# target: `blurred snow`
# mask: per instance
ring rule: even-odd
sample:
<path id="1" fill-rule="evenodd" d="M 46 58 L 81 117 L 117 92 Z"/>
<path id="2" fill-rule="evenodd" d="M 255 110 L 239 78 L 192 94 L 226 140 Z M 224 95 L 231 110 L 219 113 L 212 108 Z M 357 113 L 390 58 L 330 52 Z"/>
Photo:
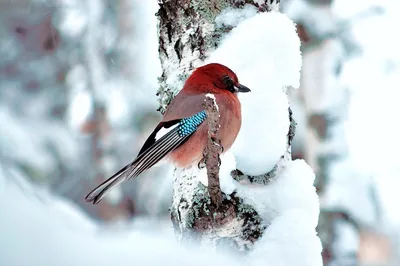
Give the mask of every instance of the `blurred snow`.
<path id="1" fill-rule="evenodd" d="M 63 0 L 62 3 L 64 8 L 60 11 L 58 15 L 59 15 L 55 21 L 57 21 L 58 28 L 63 32 L 64 36 L 71 38 L 75 38 L 80 37 L 83 33 L 88 22 L 88 18 L 85 13 L 84 6 L 78 2 L 80 1 L 73 0 L 65 1 Z"/>
<path id="2" fill-rule="evenodd" d="M 19 173 L 4 167 L 0 167 L 0 240 L 0 265 L 26 266 L 71 265 L 144 265 L 221 265 L 229 263 L 229 265 L 296 265 L 299 260 L 309 266 L 321 265 L 321 245 L 315 233 L 316 219 L 318 215 L 318 202 L 312 183 L 314 178 L 312 172 L 303 161 L 296 161 L 291 164 L 286 173 L 275 185 L 257 190 L 256 195 L 265 200 L 262 204 L 268 203 L 271 209 L 262 209 L 264 213 L 271 212 L 268 216 L 274 216 L 261 240 L 255 245 L 255 250 L 241 260 L 235 259 L 232 254 L 224 258 L 220 255 L 207 253 L 203 250 L 188 249 L 178 245 L 175 241 L 169 221 L 165 221 L 168 225 L 161 226 L 164 222 L 159 220 L 155 223 L 147 219 L 137 219 L 131 224 L 116 225 L 112 227 L 105 227 L 93 222 L 75 205 L 53 195 L 44 189 L 30 184 Z M 247 187 L 247 192 L 254 190 Z M 246 189 L 242 188 L 242 195 Z"/>
<path id="3" fill-rule="evenodd" d="M 354 35 L 357 42 L 361 47 L 362 51 L 360 55 L 349 60 L 344 64 L 341 79 L 342 85 L 349 87 L 351 94 L 351 99 L 349 115 L 349 120 L 347 124 L 347 140 L 349 144 L 349 151 L 354 166 L 359 172 L 373 177 L 373 181 L 378 193 L 378 200 L 382 208 L 380 228 L 387 226 L 396 230 L 400 230 L 400 215 L 397 202 L 400 202 L 400 194 L 396 191 L 400 184 L 400 167 L 398 153 L 400 149 L 400 142 L 396 141 L 396 132 L 400 131 L 397 108 L 400 95 L 399 85 L 400 81 L 400 40 L 391 29 L 396 25 L 400 25 L 400 2 L 395 0 L 375 1 L 354 0 L 350 2 L 342 0 L 336 0 L 334 6 L 335 14 L 344 20 L 349 19 L 357 13 L 379 6 L 383 9 L 383 14 L 371 14 L 350 25 L 349 31 Z"/>
<path id="4" fill-rule="evenodd" d="M 76 205 L 56 197 L 45 190 L 30 184 L 22 177 L 0 168 L 0 265 L 26 266 L 27 265 L 38 266 L 105 265 L 205 265 L 222 265 L 228 263 L 232 265 L 239 265 L 227 258 L 223 258 L 215 254 L 205 254 L 204 252 L 186 249 L 175 242 L 171 227 L 157 229 L 154 223 L 149 220 L 128 225 L 124 228 L 105 228 L 91 221 Z"/>
<path id="5" fill-rule="evenodd" d="M 48 176 L 57 169 L 57 160 L 59 159 L 68 161 L 71 166 L 77 164 L 79 159 L 74 156 L 80 149 L 77 143 L 64 124 L 55 120 L 53 123 L 21 117 L 14 114 L 6 107 L 0 107 L 0 124 L 5 125 L 0 136 L 0 154 L 4 159 L 11 160 L 24 166 L 31 170 L 38 169 L 44 172 L 40 173 L 40 177 Z"/>
<path id="6" fill-rule="evenodd" d="M 335 227 L 335 231 L 340 233 L 334 236 L 338 238 L 338 239 L 332 243 L 332 252 L 337 259 L 328 265 L 331 266 L 354 265 L 357 263 L 352 255 L 357 252 L 360 244 L 360 239 L 358 230 L 355 228 L 354 224 L 348 223 L 346 220 L 336 219 L 333 225 Z"/>
<path id="7" fill-rule="evenodd" d="M 359 224 L 372 226 L 377 224 L 379 221 L 379 215 L 376 204 L 378 204 L 373 197 L 375 183 L 371 177 L 367 176 L 363 173 L 359 173 L 352 165 L 351 161 L 347 160 L 343 160 L 341 161 L 335 161 L 332 165 L 330 170 L 332 175 L 326 188 L 324 195 L 320 197 L 321 207 L 327 210 L 346 210 L 346 212 L 351 214 L 352 219 L 356 220 Z"/>
<path id="8" fill-rule="evenodd" d="M 284 4 L 283 12 L 289 16 L 292 20 L 296 21 L 300 21 L 307 26 L 307 30 L 311 31 L 310 34 L 321 35 L 325 34 L 328 32 L 333 32 L 336 27 L 336 22 L 329 6 L 329 5 L 320 4 L 316 4 L 312 1 L 304 0 L 291 0 Z"/>
<path id="9" fill-rule="evenodd" d="M 390 136 L 399 130 L 396 108 L 399 96 L 399 39 L 395 32 L 394 26 L 399 24 L 400 2 L 395 0 L 372 1 L 368 0 L 334 0 L 331 5 L 317 4 L 316 1 L 292 0 L 284 7 L 290 17 L 304 26 L 310 38 L 304 45 L 302 80 L 305 93 L 301 101 L 313 104 L 312 108 L 307 105 L 306 112 L 315 109 L 323 113 L 331 112 L 331 116 L 342 116 L 347 121 L 335 121 L 331 137 L 326 140 L 323 147 L 319 149 L 317 155 L 333 153 L 340 156 L 331 158 L 325 174 L 329 177 L 323 184 L 325 190 L 320 192 L 321 210 L 345 212 L 360 228 L 345 228 L 351 224 L 346 220 L 342 226 L 337 226 L 335 238 L 325 241 L 335 245 L 332 251 L 342 255 L 333 254 L 338 260 L 348 256 L 350 251 L 354 257 L 359 249 L 359 240 L 366 228 L 386 233 L 393 239 L 399 239 L 398 235 L 400 220 L 397 203 L 400 197 L 395 188 L 399 186 L 400 169 L 398 159 L 399 143 Z M 307 156 L 313 148 L 312 144 L 303 146 Z M 324 100 L 317 97 L 319 93 L 328 95 Z M 346 97 L 341 97 L 345 91 L 350 91 Z M 323 232 L 324 218 L 319 229 Z M 340 265 L 350 263 L 342 261 Z"/>
<path id="10" fill-rule="evenodd" d="M 242 106 L 242 126 L 238 136 L 232 148 L 239 169 L 245 174 L 258 175 L 266 173 L 270 171 L 286 151 L 287 141 L 286 136 L 289 130 L 288 102 L 285 88 L 288 86 L 299 87 L 301 62 L 300 47 L 300 41 L 296 33 L 295 25 L 287 16 L 277 12 L 258 14 L 242 22 L 228 34 L 216 51 L 212 53 L 207 62 L 217 62 L 227 65 L 237 74 L 241 83 L 249 87 L 252 91 L 244 95 L 239 95 Z M 228 19 L 227 23 L 233 24 L 234 13 L 231 17 L 225 13 L 217 19 L 224 24 L 224 19 Z M 259 31 L 260 24 L 264 30 Z"/>
<path id="11" fill-rule="evenodd" d="M 307 88 L 303 90 L 303 99 L 307 108 L 307 112 L 323 113 L 336 108 L 337 117 L 346 111 L 343 107 L 346 97 L 346 90 L 341 87 L 340 86 L 337 75 L 344 58 L 345 53 L 343 45 L 339 39 L 328 39 L 321 43 L 318 48 L 307 52 L 303 56 L 302 78 L 301 85 Z M 342 145 L 346 145 L 345 141 Z"/>

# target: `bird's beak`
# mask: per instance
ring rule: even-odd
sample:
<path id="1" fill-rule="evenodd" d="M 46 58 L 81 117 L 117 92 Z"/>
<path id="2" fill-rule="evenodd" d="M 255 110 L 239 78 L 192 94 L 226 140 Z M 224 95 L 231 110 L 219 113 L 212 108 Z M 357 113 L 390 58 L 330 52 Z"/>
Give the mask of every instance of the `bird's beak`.
<path id="1" fill-rule="evenodd" d="M 238 92 L 244 93 L 246 92 L 250 92 L 251 90 L 247 87 L 243 85 L 239 84 L 236 86 L 236 85 L 234 86 L 237 93 Z"/>

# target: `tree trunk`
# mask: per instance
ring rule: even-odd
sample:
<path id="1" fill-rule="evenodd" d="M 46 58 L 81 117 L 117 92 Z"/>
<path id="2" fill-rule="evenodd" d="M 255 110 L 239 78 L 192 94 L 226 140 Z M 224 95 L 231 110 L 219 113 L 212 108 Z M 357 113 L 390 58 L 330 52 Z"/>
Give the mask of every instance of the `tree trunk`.
<path id="1" fill-rule="evenodd" d="M 348 102 L 348 93 L 339 83 L 339 76 L 343 58 L 343 47 L 340 40 L 333 38 L 321 41 L 313 50 L 305 50 L 303 56 L 303 74 L 301 84 L 301 91 L 308 121 L 305 139 L 305 159 L 312 167 L 316 173 L 316 187 L 321 199 L 321 213 L 318 228 L 324 247 L 324 254 L 325 262 L 336 263 L 347 265 L 357 265 L 358 235 L 358 229 L 349 220 L 344 218 L 348 216 L 347 212 L 324 210 L 323 207 L 325 202 L 323 197 L 329 185 L 335 182 L 334 168 L 348 160 L 348 153 L 344 125 L 347 116 Z M 347 244 L 348 249 L 338 248 L 348 237 L 356 239 L 353 246 Z M 349 231 L 352 236 L 345 236 Z"/>
<path id="2" fill-rule="evenodd" d="M 209 190 L 199 180 L 207 174 L 210 186 L 210 175 L 216 174 L 210 169 L 216 165 L 207 166 L 207 171 L 198 169 L 197 165 L 187 169 L 175 169 L 174 178 L 174 192 L 171 210 L 171 217 L 177 237 L 182 240 L 194 239 L 200 242 L 205 246 L 215 248 L 221 248 L 226 245 L 239 252 L 245 252 L 251 250 L 252 246 L 262 235 L 266 228 L 266 224 L 253 207 L 247 204 L 234 192 L 229 195 L 222 193 L 222 204 L 214 204 L 214 200 L 210 196 Z M 218 46 L 221 40 L 233 27 L 216 26 L 215 18 L 226 8 L 240 9 L 245 5 L 244 1 L 191 1 L 165 0 L 160 3 L 160 8 L 157 14 L 159 18 L 159 53 L 162 66 L 162 75 L 160 79 L 160 88 L 158 92 L 160 104 L 159 110 L 163 113 L 170 101 L 183 85 L 192 70 L 201 65 Z M 295 124 L 291 117 L 291 112 L 289 108 L 289 116 L 292 122 L 287 134 L 287 150 L 271 172 L 255 177 L 246 176 L 238 169 L 231 173 L 232 177 L 242 183 L 263 186 L 270 182 L 272 178 L 278 178 L 286 163 L 291 160 L 290 151 L 290 144 L 293 137 Z M 256 6 L 259 12 L 267 12 L 278 9 L 280 0 L 276 1 L 245 1 L 251 5 Z M 213 148 L 209 144 L 205 152 L 206 156 Z M 213 130 L 209 123 L 209 131 Z"/>

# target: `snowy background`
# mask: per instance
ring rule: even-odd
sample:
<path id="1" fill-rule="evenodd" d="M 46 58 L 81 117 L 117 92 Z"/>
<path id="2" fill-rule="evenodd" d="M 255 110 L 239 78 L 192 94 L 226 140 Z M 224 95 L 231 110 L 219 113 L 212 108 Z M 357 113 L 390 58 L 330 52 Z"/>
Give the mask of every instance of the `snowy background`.
<path id="1" fill-rule="evenodd" d="M 0 265 L 160 265 L 179 265 L 236 263 L 226 258 L 185 250 L 174 243 L 168 210 L 172 199 L 172 168 L 168 166 L 156 168 L 111 193 L 102 204 L 94 206 L 84 203 L 84 196 L 95 185 L 131 160 L 160 118 L 156 95 L 160 70 L 156 21 L 157 1 L 123 0 L 116 1 L 78 0 L 0 0 Z M 400 36 L 395 29 L 400 22 L 400 3 L 396 0 L 375 1 L 357 0 L 282 0 L 281 10 L 299 25 L 297 30 L 302 41 L 303 65 L 299 90 L 289 90 L 290 100 L 298 126 L 293 151 L 294 158 L 304 158 L 317 174 L 315 183 L 319 193 L 321 208 L 319 234 L 328 253 L 324 254 L 324 263 L 335 265 L 398 265 L 400 261 L 400 196 L 398 189 L 400 182 L 399 143 L 396 138 L 399 131 L 397 100 L 400 96 Z M 284 193 L 272 186 L 261 192 L 270 195 L 265 200 L 272 209 L 287 210 L 270 228 L 264 240 L 271 245 L 255 251 L 253 263 L 269 261 L 273 265 L 297 265 L 281 259 L 290 254 L 295 260 L 307 255 L 295 253 L 299 244 L 306 243 L 318 251 L 318 244 L 300 234 L 285 234 L 286 229 L 297 232 L 290 221 L 297 221 L 300 229 L 312 225 L 308 236 L 313 234 L 317 213 L 312 189 L 313 175 L 302 161 L 297 161 L 290 170 L 311 178 L 300 183 L 286 175 L 275 186 L 285 188 Z M 328 113 L 334 117 L 324 122 L 337 121 L 328 140 L 320 143 L 310 134 L 310 116 L 314 113 Z M 278 156 L 286 148 L 272 141 L 283 137 L 288 121 L 269 116 L 278 130 L 267 132 L 262 144 L 250 141 L 249 145 L 273 146 L 269 153 Z M 265 75 L 258 66 L 268 69 L 267 62 L 254 61 L 253 71 L 239 63 L 244 53 L 226 64 L 232 67 L 246 69 L 242 74 L 243 83 L 253 89 L 257 84 L 256 77 Z M 275 34 L 267 20 L 259 17 L 255 24 L 264 24 L 264 33 L 255 38 L 253 49 L 272 48 L 279 41 L 285 42 L 284 36 L 271 45 L 260 37 Z M 255 11 L 248 7 L 241 14 L 222 14 L 218 22 L 236 25 L 237 21 L 254 15 Z M 259 112 L 270 114 L 273 105 L 282 101 L 281 108 L 286 109 L 287 103 L 276 90 L 270 104 L 254 106 Z M 314 156 L 321 153 L 341 157 L 328 165 L 323 175 L 320 162 Z M 241 137 L 233 153 L 247 157 Z M 299 85 L 281 70 L 280 77 L 294 87 Z M 275 64 L 286 61 L 282 54 L 273 58 Z M 224 49 L 213 55 L 212 60 L 224 57 Z M 234 34 L 248 34 L 244 25 Z M 358 262 L 347 260 L 354 252 Z M 319 265 L 317 261 L 305 263 L 301 265 Z M 274 162 L 264 162 L 264 167 L 269 168 Z M 295 64 L 287 73 L 292 73 L 298 68 Z M 335 256 L 342 256 L 337 262 L 329 259 Z M 252 168 L 255 174 L 266 170 Z M 243 98 L 244 104 L 255 100 Z M 234 35 L 225 44 L 236 40 Z M 287 203 L 286 196 L 296 204 Z M 310 198 L 301 198 L 303 192 Z M 240 158 L 235 161 L 240 168 Z"/>

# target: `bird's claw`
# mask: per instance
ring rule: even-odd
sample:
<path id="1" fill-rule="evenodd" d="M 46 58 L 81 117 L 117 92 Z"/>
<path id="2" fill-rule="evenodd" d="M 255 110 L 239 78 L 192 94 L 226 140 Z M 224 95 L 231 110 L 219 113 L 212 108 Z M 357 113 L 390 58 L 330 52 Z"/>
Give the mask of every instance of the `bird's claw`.
<path id="1" fill-rule="evenodd" d="M 206 166 L 205 158 L 202 158 L 198 163 L 198 168 L 201 169 L 205 168 Z"/>
<path id="2" fill-rule="evenodd" d="M 222 154 L 224 152 L 224 148 L 222 144 L 221 145 L 221 141 L 216 139 L 212 139 L 214 145 L 215 145 L 219 146 L 220 150 L 219 149 L 219 154 Z"/>

